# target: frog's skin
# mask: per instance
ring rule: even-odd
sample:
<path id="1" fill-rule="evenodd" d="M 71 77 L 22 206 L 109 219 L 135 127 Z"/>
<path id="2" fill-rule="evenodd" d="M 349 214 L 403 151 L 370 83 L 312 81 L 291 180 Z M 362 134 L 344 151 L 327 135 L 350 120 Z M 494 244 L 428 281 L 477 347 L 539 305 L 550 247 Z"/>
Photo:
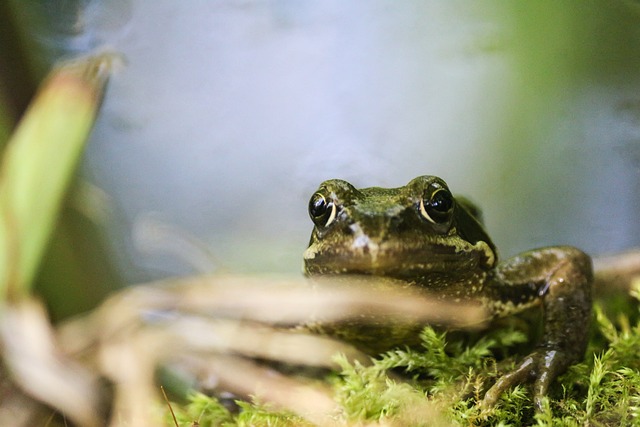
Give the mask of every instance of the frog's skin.
<path id="1" fill-rule="evenodd" d="M 342 180 L 324 181 L 310 200 L 309 213 L 315 225 L 308 248 L 304 253 L 304 271 L 307 276 L 344 274 L 381 276 L 398 280 L 409 286 L 418 286 L 439 297 L 460 300 L 479 300 L 496 319 L 536 306 L 542 306 L 544 329 L 539 345 L 514 371 L 505 375 L 486 393 L 484 404 L 491 407 L 502 392 L 517 384 L 532 380 L 535 405 L 539 410 L 550 383 L 571 364 L 581 359 L 586 348 L 588 326 L 590 322 L 593 274 L 590 258 L 578 249 L 566 246 L 550 247 L 528 251 L 498 264 L 496 250 L 480 222 L 478 210 L 466 200 L 453 198 L 444 180 L 434 176 L 420 176 L 403 187 L 390 189 L 376 187 L 359 189 Z M 369 336 L 354 342 L 367 350 L 367 340 L 389 347 L 413 342 L 418 328 L 400 330 L 390 328 L 373 330 L 364 328 L 359 331 Z M 337 327 L 334 335 L 344 336 Z"/>

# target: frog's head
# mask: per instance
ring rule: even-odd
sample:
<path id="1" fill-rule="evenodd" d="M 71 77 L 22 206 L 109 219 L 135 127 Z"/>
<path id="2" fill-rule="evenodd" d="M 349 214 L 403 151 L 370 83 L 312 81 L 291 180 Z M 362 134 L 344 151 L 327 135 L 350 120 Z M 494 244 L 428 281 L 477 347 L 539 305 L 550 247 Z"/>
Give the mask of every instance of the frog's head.
<path id="1" fill-rule="evenodd" d="M 492 268 L 496 261 L 496 251 L 476 215 L 478 211 L 465 201 L 456 201 L 443 180 L 433 176 L 420 176 L 403 187 L 390 189 L 373 187 L 359 190 L 344 180 L 329 180 L 322 183 L 309 201 L 309 213 L 314 225 L 309 245 L 304 254 L 304 270 L 307 275 L 326 274 L 370 274 L 412 280 L 434 274 L 440 275 L 452 272 Z"/>

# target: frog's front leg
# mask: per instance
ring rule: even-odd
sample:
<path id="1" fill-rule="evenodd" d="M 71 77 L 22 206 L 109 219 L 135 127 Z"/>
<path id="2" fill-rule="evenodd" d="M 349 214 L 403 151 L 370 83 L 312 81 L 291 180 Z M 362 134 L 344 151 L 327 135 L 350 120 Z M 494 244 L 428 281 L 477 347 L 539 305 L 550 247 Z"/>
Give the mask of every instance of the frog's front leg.
<path id="1" fill-rule="evenodd" d="M 593 274 L 590 256 L 573 247 L 550 247 L 521 254 L 504 262 L 497 267 L 485 288 L 491 309 L 496 317 L 501 317 L 520 311 L 541 302 L 543 310 L 544 332 L 541 340 L 534 352 L 528 355 L 516 369 L 500 378 L 485 395 L 483 406 L 488 407 L 494 405 L 502 392 L 520 383 L 530 381 L 534 383 L 533 393 L 536 410 L 542 410 L 542 399 L 546 394 L 550 383 L 571 365 L 582 358 L 587 345 L 589 324 L 591 315 Z"/>

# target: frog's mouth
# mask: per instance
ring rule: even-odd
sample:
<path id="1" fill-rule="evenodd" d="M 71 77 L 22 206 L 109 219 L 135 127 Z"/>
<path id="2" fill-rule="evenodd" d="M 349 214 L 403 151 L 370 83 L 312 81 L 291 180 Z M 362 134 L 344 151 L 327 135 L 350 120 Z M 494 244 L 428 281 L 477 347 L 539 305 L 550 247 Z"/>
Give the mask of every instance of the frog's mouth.
<path id="1" fill-rule="evenodd" d="M 472 270 L 492 265 L 494 261 L 493 253 L 488 245 L 482 241 L 472 244 L 464 240 L 450 237 L 446 239 L 431 239 L 431 241 L 414 241 L 409 242 L 387 241 L 377 242 L 366 237 L 360 236 L 349 241 L 338 245 L 324 245 L 320 243 L 312 243 L 304 253 L 304 270 L 307 275 L 346 274 L 360 274 L 395 277 L 405 279 L 432 274 L 436 275 L 454 271 Z"/>

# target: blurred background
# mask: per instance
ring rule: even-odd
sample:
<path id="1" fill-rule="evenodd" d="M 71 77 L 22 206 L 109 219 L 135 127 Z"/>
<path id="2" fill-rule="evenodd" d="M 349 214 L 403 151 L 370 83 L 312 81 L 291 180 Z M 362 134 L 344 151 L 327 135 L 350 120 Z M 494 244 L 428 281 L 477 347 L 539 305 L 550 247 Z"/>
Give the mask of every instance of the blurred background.
<path id="1" fill-rule="evenodd" d="M 640 2 L 592 0 L 523 2 L 407 1 L 216 0 L 212 1 L 78 0 L 10 0 L 0 4 L 0 138 L 5 141 L 43 76 L 55 61 L 106 49 L 122 53 L 124 65 L 111 81 L 75 186 L 39 278 L 39 288 L 57 318 L 90 308 L 113 289 L 124 285 L 172 276 L 217 271 L 300 274 L 301 258 L 312 228 L 306 211 L 308 199 L 322 180 L 342 177 L 357 186 L 401 186 L 418 175 L 431 174 L 443 177 L 455 193 L 467 195 L 482 207 L 487 227 L 504 258 L 537 246 L 572 244 L 594 255 L 640 246 Z"/>

